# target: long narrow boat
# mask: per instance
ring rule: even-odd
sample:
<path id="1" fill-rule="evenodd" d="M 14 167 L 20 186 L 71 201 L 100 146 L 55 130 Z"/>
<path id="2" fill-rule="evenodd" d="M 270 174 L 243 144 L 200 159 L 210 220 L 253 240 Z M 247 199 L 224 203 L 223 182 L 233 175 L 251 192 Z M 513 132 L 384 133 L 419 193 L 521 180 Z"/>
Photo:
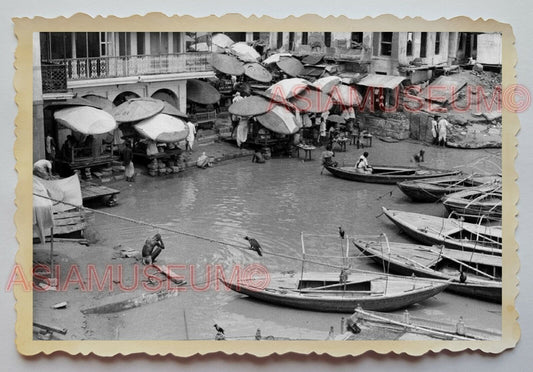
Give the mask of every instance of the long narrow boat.
<path id="1" fill-rule="evenodd" d="M 477 340 L 496 341 L 501 339 L 501 331 L 496 329 L 481 329 L 469 326 L 460 318 L 454 323 L 443 320 L 429 319 L 415 317 L 405 313 L 401 314 L 373 312 L 356 308 L 354 314 L 349 318 L 363 329 L 382 329 L 388 332 L 395 332 L 399 335 L 395 340 L 408 340 L 435 339 L 472 341 Z"/>
<path id="2" fill-rule="evenodd" d="M 489 254 L 501 255 L 502 249 L 502 231 L 501 227 L 493 227 L 474 224 L 451 218 L 444 218 L 416 213 L 393 210 L 389 210 L 383 206 L 383 211 L 385 215 L 408 235 L 422 243 L 432 245 L 444 245 L 445 247 L 467 251 L 474 251 Z"/>
<path id="3" fill-rule="evenodd" d="M 502 260 L 501 256 L 490 255 L 474 252 L 467 252 L 435 246 L 427 246 L 412 244 L 392 242 L 381 239 L 371 240 L 352 239 L 352 243 L 364 254 L 370 257 L 379 264 L 384 264 L 391 272 L 403 275 L 412 275 L 447 280 L 452 279 L 451 285 L 446 289 L 451 292 L 492 302 L 501 303 L 502 295 Z"/>
<path id="4" fill-rule="evenodd" d="M 467 220 L 476 222 L 481 221 L 501 221 L 502 217 L 502 190 L 501 185 L 488 185 L 454 193 L 444 197 L 442 201 L 447 210 Z"/>
<path id="5" fill-rule="evenodd" d="M 484 185 L 489 184 L 493 184 L 501 182 L 501 177 L 497 176 L 465 175 L 457 175 L 453 176 L 404 181 L 397 184 L 400 190 L 412 200 L 418 202 L 436 202 L 446 195 Z"/>
<path id="6" fill-rule="evenodd" d="M 313 272 L 304 274 L 302 278 L 297 274 L 281 274 L 266 278 L 254 278 L 253 282 L 249 280 L 244 280 L 231 282 L 220 279 L 225 286 L 234 291 L 262 301 L 277 305 L 315 311 L 330 312 L 351 313 L 358 305 L 364 309 L 382 311 L 392 311 L 404 308 L 432 297 L 446 289 L 450 282 L 430 280 L 419 278 L 407 278 L 378 273 L 352 273 L 348 275 L 346 282 L 341 282 L 338 273 L 328 273 Z M 265 283 L 269 281 L 269 287 L 255 286 L 254 283 Z"/>
<path id="7" fill-rule="evenodd" d="M 421 167 L 382 166 L 378 165 L 372 167 L 373 171 L 372 173 L 366 174 L 356 172 L 354 166 L 347 166 L 335 167 L 326 165 L 324 166 L 333 176 L 352 181 L 386 184 L 395 184 L 407 180 L 438 177 L 454 175 L 460 173 L 460 171 L 454 170 L 443 170 Z"/>

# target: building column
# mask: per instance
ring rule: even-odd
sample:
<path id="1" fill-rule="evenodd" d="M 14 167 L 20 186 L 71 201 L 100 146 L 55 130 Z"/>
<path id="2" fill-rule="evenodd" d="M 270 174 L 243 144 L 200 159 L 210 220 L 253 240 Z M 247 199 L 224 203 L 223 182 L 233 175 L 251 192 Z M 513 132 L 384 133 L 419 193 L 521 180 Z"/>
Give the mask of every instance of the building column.
<path id="1" fill-rule="evenodd" d="M 172 54 L 175 53 L 173 45 L 173 32 L 168 32 L 168 54 Z"/>
<path id="2" fill-rule="evenodd" d="M 33 159 L 32 163 L 40 159 L 45 159 L 45 135 L 43 105 L 42 80 L 41 58 L 40 49 L 40 32 L 34 32 L 33 35 L 33 101 Z"/>
<path id="3" fill-rule="evenodd" d="M 137 32 L 131 32 L 130 35 L 130 47 L 131 55 L 136 55 L 138 54 L 137 47 Z"/>
<path id="4" fill-rule="evenodd" d="M 150 32 L 146 32 L 144 33 L 145 43 L 145 50 L 144 54 L 149 55 L 151 55 L 151 51 L 150 36 Z"/>

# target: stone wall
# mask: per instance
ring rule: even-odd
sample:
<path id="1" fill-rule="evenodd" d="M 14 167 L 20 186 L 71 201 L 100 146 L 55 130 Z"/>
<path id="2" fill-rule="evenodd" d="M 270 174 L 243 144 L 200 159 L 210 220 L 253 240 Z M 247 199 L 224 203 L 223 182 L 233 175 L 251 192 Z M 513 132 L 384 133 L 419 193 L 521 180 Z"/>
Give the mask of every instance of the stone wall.
<path id="1" fill-rule="evenodd" d="M 385 116 L 378 116 L 370 114 L 363 114 L 364 129 L 368 130 L 372 135 L 383 137 L 388 137 L 400 140 L 406 139 L 410 137 L 410 125 L 408 117 L 402 113 L 395 113 L 393 114 L 388 114 Z"/>

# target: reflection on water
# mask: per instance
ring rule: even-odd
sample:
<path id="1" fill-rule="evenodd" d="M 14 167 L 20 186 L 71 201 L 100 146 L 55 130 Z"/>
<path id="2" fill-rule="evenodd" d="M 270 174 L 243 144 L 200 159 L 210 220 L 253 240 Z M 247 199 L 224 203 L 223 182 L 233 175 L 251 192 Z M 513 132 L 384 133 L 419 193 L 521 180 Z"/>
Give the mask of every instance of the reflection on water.
<path id="1" fill-rule="evenodd" d="M 140 178 L 138 182 L 121 190 L 118 206 L 107 211 L 123 216 L 226 243 L 247 247 L 244 236 L 253 236 L 268 251 L 301 257 L 300 232 L 335 236 L 341 225 L 348 235 L 385 233 L 392 241 L 409 241 L 381 215 L 381 207 L 445 216 L 445 208 L 440 204 L 413 204 L 393 185 L 366 184 L 337 179 L 321 169 L 319 160 L 304 162 L 297 159 L 270 159 L 264 164 L 251 163 L 248 159 L 229 162 L 204 170 L 189 171 L 166 178 Z M 282 308 L 249 300 L 226 290 L 215 291 L 212 286 L 205 292 L 188 292 L 156 304 L 126 312 L 121 338 L 184 339 L 183 322 L 187 322 L 188 338 L 214 338 L 213 322 L 218 322 L 232 334 L 242 336 L 262 327 L 265 333 L 280 336 L 309 338 L 323 332 L 325 338 L 331 324 L 338 329 L 340 315 L 318 313 Z M 230 246 L 161 231 L 167 248 L 160 257 L 163 263 L 194 265 L 197 277 L 206 279 L 206 264 L 221 264 L 230 270 L 233 265 L 259 262 L 271 271 L 300 270 L 300 262 L 269 255 L 260 258 L 253 252 L 243 251 Z M 500 150 L 458 150 L 432 147 L 406 142 L 388 145 L 375 140 L 374 147 L 368 149 L 370 164 L 409 165 L 413 154 L 423 148 L 426 152 L 425 166 L 441 168 L 459 167 L 467 171 L 499 173 Z M 424 316 L 448 316 L 454 320 L 461 316 L 482 327 L 500 329 L 500 310 L 499 306 L 442 293 L 435 298 L 414 306 L 409 310 Z M 95 225 L 108 246 L 119 244 L 139 249 L 146 237 L 156 232 L 153 228 L 99 216 Z M 141 321 L 153 305 L 165 315 L 149 326 Z M 346 153 L 336 153 L 339 163 L 353 163 L 360 153 L 353 147 Z M 321 247 L 321 255 L 336 255 L 340 252 L 337 243 Z M 362 258 L 356 266 L 370 270 L 379 270 L 367 260 Z"/>

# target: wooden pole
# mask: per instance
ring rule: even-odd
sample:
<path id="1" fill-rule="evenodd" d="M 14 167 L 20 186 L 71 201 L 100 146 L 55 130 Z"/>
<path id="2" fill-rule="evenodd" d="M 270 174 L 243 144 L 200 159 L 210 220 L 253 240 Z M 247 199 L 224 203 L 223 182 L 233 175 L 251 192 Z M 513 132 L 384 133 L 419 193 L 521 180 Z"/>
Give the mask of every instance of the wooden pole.
<path id="1" fill-rule="evenodd" d="M 189 340 L 188 327 L 186 315 L 186 311 L 184 308 L 183 312 L 184 324 L 186 339 Z"/>

